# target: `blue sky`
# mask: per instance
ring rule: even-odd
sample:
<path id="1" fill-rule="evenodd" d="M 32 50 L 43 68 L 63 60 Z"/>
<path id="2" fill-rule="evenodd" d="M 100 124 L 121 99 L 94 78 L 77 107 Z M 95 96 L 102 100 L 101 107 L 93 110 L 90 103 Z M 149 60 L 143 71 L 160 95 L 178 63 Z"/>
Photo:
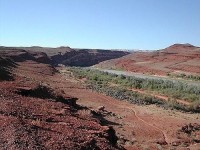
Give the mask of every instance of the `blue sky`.
<path id="1" fill-rule="evenodd" d="M 67 46 L 81 48 L 130 49 L 161 49 L 176 43 L 189 43 L 195 45 L 200 46 L 200 0 L 0 0 L 0 45 L 9 46 L 46 46 L 50 47 Z"/>

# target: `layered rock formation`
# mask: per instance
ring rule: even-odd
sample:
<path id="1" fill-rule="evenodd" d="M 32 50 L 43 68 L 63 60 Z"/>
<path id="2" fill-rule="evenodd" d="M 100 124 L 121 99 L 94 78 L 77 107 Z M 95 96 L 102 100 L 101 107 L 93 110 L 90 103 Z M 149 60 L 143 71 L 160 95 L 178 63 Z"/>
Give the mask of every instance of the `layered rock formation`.
<path id="1" fill-rule="evenodd" d="M 180 74 L 182 73 L 187 74 L 199 74 L 200 72 L 200 48 L 189 44 L 175 44 L 171 46 L 161 50 L 153 51 L 137 51 L 133 53 L 123 57 L 116 59 L 105 61 L 96 66 L 98 67 L 107 68 L 120 69 L 134 72 L 138 72 L 148 74 L 152 74 L 165 75 L 169 73 Z"/>

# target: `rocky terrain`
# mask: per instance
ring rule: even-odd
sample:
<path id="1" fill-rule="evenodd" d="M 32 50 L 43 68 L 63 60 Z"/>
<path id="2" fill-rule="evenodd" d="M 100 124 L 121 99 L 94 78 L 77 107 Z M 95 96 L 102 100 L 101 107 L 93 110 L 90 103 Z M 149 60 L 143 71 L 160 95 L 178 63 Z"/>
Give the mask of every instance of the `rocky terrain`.
<path id="1" fill-rule="evenodd" d="M 84 50 L 80 50 L 63 47 L 56 51 L 53 49 L 45 49 L 40 47 L 24 48 L 9 48 L 1 47 L 0 54 L 0 135 L 0 149 L 126 149 L 130 150 L 157 149 L 185 149 L 198 150 L 200 141 L 199 114 L 186 113 L 173 110 L 166 110 L 155 105 L 148 105 L 144 106 L 140 105 L 132 104 L 125 100 L 121 101 L 89 89 L 85 85 L 85 79 L 77 79 L 72 72 L 63 66 L 57 67 L 57 64 L 60 64 L 80 66 L 79 63 L 91 60 L 91 62 L 83 66 L 89 66 L 104 59 L 116 58 L 128 53 L 126 52 L 111 52 L 94 50 L 88 51 Z M 196 54 L 190 53 L 192 58 L 197 55 L 199 51 L 195 48 L 190 51 L 196 50 Z M 167 49 L 163 50 L 165 53 L 171 53 L 170 46 L 167 52 Z M 66 59 L 60 62 L 60 58 L 65 56 Z M 123 56 L 123 59 L 132 55 Z M 164 53 L 161 50 L 158 54 Z M 72 61 L 68 62 L 69 58 Z"/>
<path id="2" fill-rule="evenodd" d="M 199 124 L 199 113 L 186 113 L 174 110 L 168 109 L 164 109 L 155 105 L 141 105 L 131 104 L 128 99 L 126 100 L 118 100 L 124 96 L 118 93 L 114 92 L 120 96 L 117 98 L 111 97 L 109 93 L 107 94 L 103 94 L 93 89 L 89 89 L 85 86 L 85 82 L 87 78 L 78 79 L 74 79 L 74 75 L 68 69 L 63 67 L 64 68 L 59 68 L 60 73 L 63 74 L 66 80 L 66 84 L 61 85 L 63 90 L 70 95 L 77 96 L 79 99 L 77 103 L 95 110 L 99 108 L 99 106 L 103 106 L 102 114 L 114 129 L 119 139 L 118 139 L 117 143 L 124 146 L 125 149 L 132 150 L 155 149 L 155 150 L 164 149 L 178 149 L 182 150 L 186 149 L 197 150 L 200 145 L 198 141 L 200 133 L 198 128 Z M 187 134 L 187 130 L 192 133 Z"/>
<path id="3" fill-rule="evenodd" d="M 67 94 L 58 87 L 64 81 L 59 73 L 51 65 L 37 62 L 37 56 L 33 57 L 31 56 L 25 61 L 22 59 L 24 55 L 29 56 L 26 52 L 21 51 L 17 53 L 11 53 L 13 60 L 7 59 L 5 53 L 2 54 L 0 60 L 1 65 L 0 80 L 0 137 L 0 149 L 123 149 L 116 146 L 117 138 L 113 129 L 105 124 L 102 120 L 106 121 L 98 112 L 76 104 L 77 98 Z M 14 60 L 21 61 L 16 63 Z"/>
<path id="4" fill-rule="evenodd" d="M 46 53 L 42 52 L 32 51 L 27 51 L 22 49 L 8 48 L 4 47 L 0 47 L 0 57 L 4 58 L 8 58 L 16 62 L 22 62 L 28 60 L 36 61 L 36 62 L 48 64 L 52 64 L 52 60 L 48 57 Z"/>
<path id="5" fill-rule="evenodd" d="M 114 51 L 110 50 L 88 49 L 75 49 L 68 47 L 48 48 L 44 47 L 0 47 L 1 53 L 2 55 L 3 51 L 5 51 L 3 55 L 8 56 L 17 61 L 21 61 L 25 59 L 31 60 L 35 60 L 39 62 L 46 63 L 50 63 L 54 65 L 62 64 L 68 66 L 77 66 L 86 67 L 94 65 L 106 60 L 117 58 L 118 58 L 126 55 L 130 53 L 128 52 L 113 50 Z"/>
<path id="6" fill-rule="evenodd" d="M 198 75 L 200 72 L 200 48 L 189 44 L 175 44 L 171 46 L 161 50 L 153 51 L 139 51 L 133 52 L 133 53 L 123 57 L 116 59 L 105 61 L 95 66 L 97 67 L 109 69 L 117 69 L 129 71 L 133 72 L 137 72 L 147 74 L 157 75 L 178 74 L 182 74 L 191 75 L 189 74 Z"/>

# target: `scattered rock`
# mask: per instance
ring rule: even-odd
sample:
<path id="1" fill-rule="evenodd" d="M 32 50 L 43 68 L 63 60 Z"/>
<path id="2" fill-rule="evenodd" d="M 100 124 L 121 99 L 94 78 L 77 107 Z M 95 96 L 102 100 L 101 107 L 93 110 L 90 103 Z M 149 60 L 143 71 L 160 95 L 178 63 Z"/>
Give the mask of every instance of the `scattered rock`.
<path id="1" fill-rule="evenodd" d="M 105 110 L 105 106 L 100 106 L 96 109 L 98 109 L 98 111 L 104 111 Z"/>

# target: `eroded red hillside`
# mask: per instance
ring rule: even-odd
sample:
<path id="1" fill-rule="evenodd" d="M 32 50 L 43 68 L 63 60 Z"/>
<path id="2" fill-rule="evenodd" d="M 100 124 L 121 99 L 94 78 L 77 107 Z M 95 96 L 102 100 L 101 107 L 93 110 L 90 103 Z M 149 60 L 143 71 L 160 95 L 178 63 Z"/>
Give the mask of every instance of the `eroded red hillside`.
<path id="1" fill-rule="evenodd" d="M 98 67 L 107 68 L 111 68 L 122 69 L 134 72 L 146 73 L 151 74 L 165 75 L 168 73 L 175 73 L 180 74 L 178 73 L 193 74 L 199 74 L 200 72 L 200 48 L 189 44 L 175 44 L 165 49 L 156 51 L 145 51 L 133 52 L 133 53 L 123 57 L 117 59 L 111 60 L 106 61 L 99 64 Z"/>
<path id="2" fill-rule="evenodd" d="M 50 63 L 54 65 L 62 64 L 68 66 L 77 66 L 86 67 L 94 65 L 106 60 L 108 60 L 118 58 L 129 54 L 129 52 L 114 50 L 110 50 L 90 49 L 75 49 L 68 47 L 49 48 L 47 47 L 38 47 L 34 46 L 36 47 L 10 47 L 12 48 L 6 47 L 0 47 L 0 53 L 6 53 L 3 55 L 5 55 L 9 56 L 17 61 L 21 61 L 25 58 L 30 60 L 34 60 L 38 62 L 45 63 Z"/>
<path id="3" fill-rule="evenodd" d="M 62 82 L 60 76 L 52 66 L 47 64 L 36 62 L 38 55 L 30 55 L 23 51 L 10 53 L 13 60 L 21 60 L 17 64 L 6 58 L 8 53 L 1 54 L 1 60 L 0 58 L 1 68 L 7 71 L 3 75 L 1 71 L 0 92 L 0 149 L 95 149 L 119 149 L 116 145 L 117 138 L 113 129 L 107 126 L 103 126 L 97 114 L 85 107 L 82 107 L 76 104 L 77 98 L 68 95 L 57 87 L 58 84 Z M 9 76 L 3 79 L 4 75 L 8 75 Z M 29 60 L 22 60 L 26 57 Z"/>

